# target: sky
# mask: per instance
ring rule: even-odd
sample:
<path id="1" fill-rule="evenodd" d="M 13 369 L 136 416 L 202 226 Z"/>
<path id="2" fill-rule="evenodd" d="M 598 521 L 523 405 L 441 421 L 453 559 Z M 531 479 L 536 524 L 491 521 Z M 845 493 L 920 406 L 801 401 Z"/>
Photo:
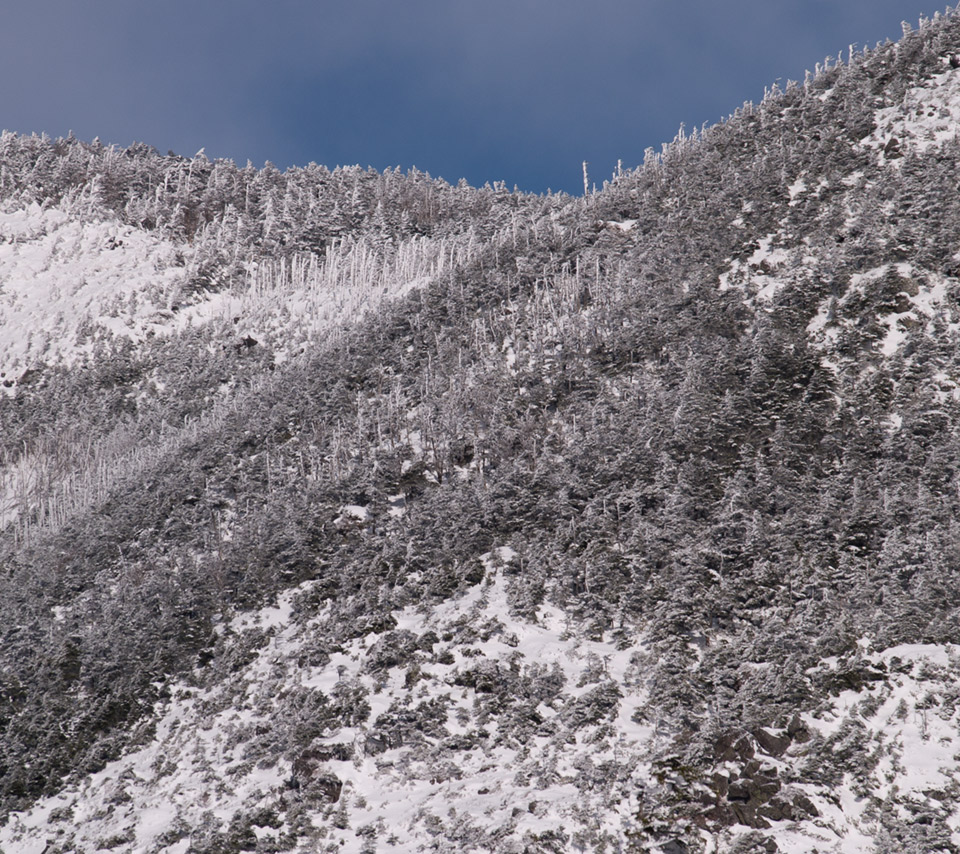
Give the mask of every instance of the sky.
<path id="1" fill-rule="evenodd" d="M 454 183 L 463 178 L 475 185 L 498 181 L 524 190 L 582 192 L 582 162 L 587 159 L 592 183 L 608 179 L 621 159 L 625 167 L 641 164 L 646 149 L 674 139 L 681 122 L 689 129 L 720 120 L 747 100 L 758 101 L 772 82 L 799 79 L 827 56 L 901 36 L 901 25 L 941 9 L 925 0 L 448 0 L 87 0 L 34 0 L 7 4 L 0 27 L 0 128 L 25 133 L 68 134 L 124 146 L 136 141 L 189 156 L 202 148 L 209 157 L 285 167 L 310 163 L 415 168 Z"/>

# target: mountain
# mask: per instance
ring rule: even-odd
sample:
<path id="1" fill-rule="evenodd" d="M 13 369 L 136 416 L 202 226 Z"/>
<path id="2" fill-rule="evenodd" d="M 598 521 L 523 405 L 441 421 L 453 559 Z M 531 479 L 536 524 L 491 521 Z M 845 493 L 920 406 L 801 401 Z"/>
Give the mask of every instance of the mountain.
<path id="1" fill-rule="evenodd" d="M 960 16 L 948 11 L 892 43 L 835 61 L 712 127 L 679 138 L 583 198 L 446 184 L 419 172 L 238 167 L 232 162 L 5 133 L 0 144 L 0 849 L 8 854 L 455 851 L 524 852 L 960 852 L 960 188 Z"/>

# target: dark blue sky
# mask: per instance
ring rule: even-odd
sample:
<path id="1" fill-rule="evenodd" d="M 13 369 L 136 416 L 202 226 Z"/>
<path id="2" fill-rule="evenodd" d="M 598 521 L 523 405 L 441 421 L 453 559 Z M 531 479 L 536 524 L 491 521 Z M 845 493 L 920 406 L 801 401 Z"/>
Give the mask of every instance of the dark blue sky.
<path id="1" fill-rule="evenodd" d="M 688 128 L 715 122 L 746 100 L 758 100 L 773 80 L 798 79 L 826 55 L 901 35 L 900 21 L 934 14 L 929 0 L 443 0 L 166 0 L 154 3 L 127 0 L 32 0 L 7 4 L 0 27 L 0 127 L 20 132 L 45 132 L 126 145 L 135 140 L 190 156 L 203 146 L 208 156 L 285 166 L 309 163 L 415 167 L 454 182 L 463 177 L 474 184 L 500 180 L 525 190 L 582 190 L 581 160 L 591 161 L 591 176 L 598 184 L 612 172 L 619 157 L 627 166 L 642 162 L 644 149 L 672 139 L 682 121 Z"/>

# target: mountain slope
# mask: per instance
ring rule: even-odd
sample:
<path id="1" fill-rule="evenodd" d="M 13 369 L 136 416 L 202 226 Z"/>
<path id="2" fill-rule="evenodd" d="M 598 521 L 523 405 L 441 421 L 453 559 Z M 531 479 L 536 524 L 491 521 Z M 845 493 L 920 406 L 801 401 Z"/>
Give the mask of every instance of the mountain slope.
<path id="1" fill-rule="evenodd" d="M 584 199 L 448 186 L 423 175 L 309 168 L 281 173 L 78 142 L 2 136 L 1 359 L 10 382 L 0 403 L 2 530 L 0 713 L 4 851 L 657 851 L 956 851 L 960 843 L 956 761 L 960 428 L 959 146 L 951 130 L 959 88 L 960 18 L 951 13 L 888 45 L 835 65 L 671 146 Z M 58 299 L 60 318 L 30 301 Z"/>

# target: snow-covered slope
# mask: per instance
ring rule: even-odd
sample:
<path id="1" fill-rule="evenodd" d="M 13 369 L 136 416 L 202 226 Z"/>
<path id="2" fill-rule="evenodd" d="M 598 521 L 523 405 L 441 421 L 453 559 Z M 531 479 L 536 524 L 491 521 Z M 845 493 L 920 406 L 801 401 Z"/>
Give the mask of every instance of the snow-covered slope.
<path id="1" fill-rule="evenodd" d="M 250 649 L 250 661 L 227 683 L 205 688 L 202 680 L 170 686 L 171 698 L 159 705 L 155 732 L 145 734 L 149 743 L 21 814 L 14 814 L 0 833 L 0 850 L 42 854 L 49 839 L 63 850 L 186 853 L 199 837 L 238 834 L 279 844 L 289 835 L 296 851 L 424 850 L 435 843 L 465 851 L 497 843 L 521 848 L 542 839 L 575 846 L 578 829 L 596 831 L 611 844 L 628 837 L 636 821 L 637 793 L 652 782 L 646 758 L 656 731 L 643 720 L 642 645 L 626 647 L 576 637 L 559 610 L 545 606 L 532 622 L 511 617 L 507 594 L 510 548 L 482 556 L 485 578 L 466 595 L 427 611 L 410 607 L 392 616 L 390 629 L 371 632 L 318 656 L 315 639 L 323 632 L 324 615 L 298 620 L 297 601 L 310 594 L 312 582 L 285 593 L 275 607 L 236 616 L 220 630 Z M 278 715 L 288 715 L 294 694 L 305 728 L 317 734 L 278 753 L 263 737 Z M 352 702 L 354 726 L 329 728 L 321 722 L 324 704 Z M 311 792 L 300 812 L 290 809 L 296 793 Z M 504 706 L 518 705 L 501 721 Z"/>
<path id="2" fill-rule="evenodd" d="M 0 832 L 0 850 L 29 854 L 52 850 L 184 854 L 217 843 L 298 851 L 451 850 L 578 850 L 579 840 L 599 839 L 613 850 L 628 844 L 642 823 L 644 798 L 690 789 L 701 799 L 703 816 L 730 812 L 729 830 L 702 834 L 704 852 L 728 851 L 735 838 L 749 839 L 758 827 L 786 853 L 870 854 L 884 837 L 880 815 L 928 816 L 931 844 L 960 835 L 960 794 L 957 776 L 960 647 L 908 644 L 876 651 L 865 638 L 854 655 L 825 660 L 814 676 L 833 688 L 816 708 L 781 727 L 717 740 L 710 774 L 697 774 L 658 759 L 661 723 L 646 718 L 645 645 L 579 638 L 558 609 L 544 606 L 533 621 L 512 616 L 508 601 L 510 549 L 482 556 L 486 576 L 471 592 L 428 611 L 412 608 L 397 613 L 386 627 L 322 651 L 324 613 L 303 620 L 297 607 L 314 583 L 284 593 L 276 606 L 236 615 L 218 631 L 247 651 L 230 682 L 212 683 L 203 671 L 169 688 L 169 698 L 158 704 L 156 720 L 138 738 L 146 744 L 21 813 L 14 813 Z M 283 746 L 269 742 L 277 719 L 299 715 L 304 740 Z M 324 723 L 326 707 L 348 703 L 352 726 Z"/>
<path id="3" fill-rule="evenodd" d="M 90 353 L 96 336 L 107 332 L 136 340 L 170 327 L 170 303 L 187 274 L 185 267 L 190 263 L 191 248 L 107 218 L 92 218 L 56 207 L 43 208 L 35 203 L 0 213 L 0 374 L 9 390 L 27 369 L 43 363 L 72 363 L 80 353 Z"/>
<path id="4" fill-rule="evenodd" d="M 929 827 L 928 850 L 943 850 L 956 842 L 960 828 L 960 795 L 957 763 L 960 684 L 960 648 L 953 645 L 904 645 L 873 651 L 869 639 L 862 640 L 860 655 L 823 661 L 823 669 L 839 689 L 850 686 L 825 700 L 818 710 L 803 716 L 811 740 L 796 754 L 792 748 L 782 761 L 799 778 L 801 762 L 816 762 L 816 755 L 844 756 L 842 767 L 817 785 L 800 785 L 818 809 L 819 819 L 779 825 L 774 835 L 784 852 L 808 852 L 815 844 L 820 850 L 868 854 L 880 845 L 897 846 L 895 834 L 881 828 L 881 817 L 887 818 L 887 827 L 900 823 L 905 827 L 921 822 Z"/>
<path id="5" fill-rule="evenodd" d="M 115 217 L 91 207 L 66 202 L 59 206 L 11 205 L 0 216 L 0 394 L 13 395 L 19 387 L 36 383 L 48 367 L 69 367 L 84 359 L 92 363 L 125 341 L 141 354 L 162 338 L 207 327 L 220 347 L 260 346 L 277 365 L 309 344 L 336 337 L 343 326 L 356 322 L 385 300 L 398 299 L 434 280 L 451 266 L 469 260 L 469 252 L 450 249 L 444 241 L 416 238 L 377 251 L 361 239 L 332 243 L 322 259 L 313 254 L 246 262 L 211 277 L 202 240 L 186 242 L 121 223 Z M 41 511 L 40 492 L 59 492 L 58 501 L 77 509 L 95 493 L 90 484 L 110 482 L 119 471 L 130 472 L 127 450 L 114 440 L 77 463 L 39 453 L 20 454 L 8 462 L 0 455 L 0 527 L 34 513 L 52 522 L 61 512 Z M 225 380 L 217 403 L 228 403 L 232 388 Z M 180 431 L 185 437 L 197 434 L 197 422 Z M 176 441 L 169 431 L 155 450 Z M 160 378 L 150 386 L 155 393 L 164 389 Z"/>
<path id="6" fill-rule="evenodd" d="M 203 279 L 196 246 L 122 223 L 104 213 L 96 216 L 68 204 L 44 208 L 35 203 L 0 213 L 0 377 L 9 391 L 26 370 L 39 365 L 72 364 L 80 355 L 92 353 L 95 340 L 110 335 L 140 343 L 150 336 L 168 334 L 210 321 L 233 321 L 238 339 L 250 335 L 275 342 L 279 350 L 293 350 L 315 337 L 359 317 L 383 299 L 399 297 L 467 258 L 462 252 L 452 254 L 442 241 L 411 239 L 387 253 L 377 252 L 362 242 L 345 241 L 329 248 L 322 260 L 314 256 L 246 264 L 241 274 L 227 281 Z"/>
<path id="7" fill-rule="evenodd" d="M 942 57 L 943 71 L 906 90 L 901 103 L 879 107 L 875 114 L 876 129 L 862 141 L 863 145 L 878 152 L 879 163 L 883 164 L 894 162 L 908 153 L 925 153 L 940 147 L 947 142 L 955 140 L 960 126 L 960 70 L 955 55 Z"/>

